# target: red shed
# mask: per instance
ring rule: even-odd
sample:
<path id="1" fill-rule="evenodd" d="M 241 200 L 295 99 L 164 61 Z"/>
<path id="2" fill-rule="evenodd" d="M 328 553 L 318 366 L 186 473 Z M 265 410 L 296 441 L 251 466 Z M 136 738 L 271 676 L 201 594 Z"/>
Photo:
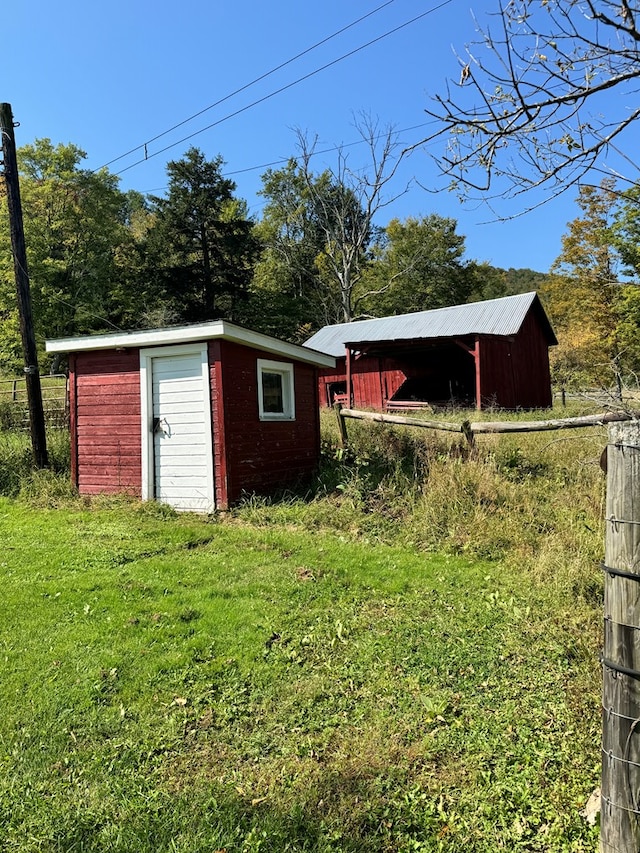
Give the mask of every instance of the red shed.
<path id="1" fill-rule="evenodd" d="M 238 327 L 223 320 L 205 324 L 47 341 L 47 352 L 68 353 L 73 480 L 81 494 L 126 492 L 145 499 L 156 499 L 179 510 L 209 511 L 226 508 L 246 493 L 266 493 L 309 477 L 318 465 L 320 446 L 318 391 L 318 369 L 335 366 L 333 357 Z"/>
<path id="2" fill-rule="evenodd" d="M 320 405 L 329 406 L 337 399 L 354 406 L 381 409 L 408 409 L 426 404 L 443 405 L 455 403 L 478 408 L 493 406 L 511 409 L 549 407 L 552 403 L 552 396 L 548 350 L 557 340 L 537 294 L 531 293 L 427 311 L 324 327 L 307 341 L 304 345 L 336 357 L 336 369 L 321 369 L 319 384 Z"/>

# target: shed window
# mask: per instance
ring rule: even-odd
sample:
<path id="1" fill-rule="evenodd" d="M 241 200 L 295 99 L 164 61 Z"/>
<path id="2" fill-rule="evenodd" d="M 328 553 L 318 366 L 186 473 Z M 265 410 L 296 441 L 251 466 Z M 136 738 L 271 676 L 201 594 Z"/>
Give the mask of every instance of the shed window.
<path id="1" fill-rule="evenodd" d="M 292 364 L 259 359 L 257 363 L 258 377 L 258 392 L 259 414 L 261 420 L 293 420 L 295 416 L 294 385 L 294 373 Z"/>

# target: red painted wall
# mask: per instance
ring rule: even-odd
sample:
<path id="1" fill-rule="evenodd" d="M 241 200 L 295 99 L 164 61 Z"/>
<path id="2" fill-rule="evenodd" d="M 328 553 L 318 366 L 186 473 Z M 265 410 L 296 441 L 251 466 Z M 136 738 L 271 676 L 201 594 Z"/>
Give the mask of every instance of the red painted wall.
<path id="1" fill-rule="evenodd" d="M 549 344 L 534 315 L 531 311 L 526 318 L 514 344 L 512 351 L 514 362 L 514 373 L 517 378 L 517 393 L 520 398 L 528 397 L 528 403 L 518 403 L 518 405 L 534 408 L 542 408 L 551 407 L 553 400 L 549 360 Z"/>
<path id="2" fill-rule="evenodd" d="M 481 406 L 495 405 L 505 408 L 546 408 L 552 406 L 552 395 L 547 340 L 534 314 L 530 311 L 516 337 L 511 340 L 500 338 L 481 338 L 480 343 Z"/>
<path id="3" fill-rule="evenodd" d="M 137 349 L 121 353 L 112 352 L 77 353 L 70 361 L 70 392 L 72 459 L 72 477 L 81 494 L 116 493 L 126 492 L 137 496 L 141 495 L 141 423 L 139 357 Z"/>
<path id="4" fill-rule="evenodd" d="M 356 408 L 371 408 L 382 409 L 405 380 L 409 374 L 395 360 L 388 358 L 368 357 L 353 358 L 351 363 L 353 398 L 353 403 Z M 321 371 L 319 383 L 319 395 L 320 405 L 329 406 L 328 385 L 335 382 L 345 381 L 346 375 L 346 358 L 338 358 L 336 362 L 336 368 Z"/>
<path id="5" fill-rule="evenodd" d="M 320 449 L 319 411 L 316 368 L 300 363 L 294 363 L 295 421 L 260 421 L 258 409 L 257 358 L 289 362 L 258 350 L 218 339 L 209 343 L 210 382 L 216 506 L 223 510 L 245 494 L 267 493 L 309 478 L 318 466 Z M 70 360 L 70 390 L 73 479 L 81 494 L 113 493 L 124 492 L 140 497 L 142 477 L 139 349 L 119 353 L 111 351 L 75 354 Z"/>
<path id="6" fill-rule="evenodd" d="M 213 434 L 223 443 L 226 459 L 225 472 L 216 470 L 216 481 L 221 498 L 225 490 L 227 503 L 234 503 L 245 494 L 257 493 L 265 494 L 309 478 L 317 468 L 320 449 L 317 379 L 315 367 L 295 362 L 294 373 L 295 405 L 296 417 L 294 421 L 260 421 L 258 408 L 257 359 L 263 357 L 288 364 L 287 360 L 227 341 L 217 341 L 211 346 L 212 374 L 216 374 L 213 409 L 219 420 L 218 431 Z"/>

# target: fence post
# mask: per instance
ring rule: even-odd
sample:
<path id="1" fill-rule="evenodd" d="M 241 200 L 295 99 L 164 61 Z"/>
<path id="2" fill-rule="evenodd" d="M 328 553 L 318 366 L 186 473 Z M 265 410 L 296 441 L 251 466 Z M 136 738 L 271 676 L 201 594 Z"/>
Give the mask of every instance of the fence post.
<path id="1" fill-rule="evenodd" d="M 473 430 L 471 424 L 468 420 L 464 420 L 461 425 L 461 430 L 467 442 L 469 450 L 473 450 L 475 443 L 474 431 Z"/>
<path id="2" fill-rule="evenodd" d="M 346 426 L 345 420 L 341 413 L 342 407 L 340 403 L 336 403 L 334 406 L 334 410 L 336 414 L 337 418 L 340 437 L 341 446 L 343 449 L 347 447 L 348 441 L 347 427 Z"/>
<path id="3" fill-rule="evenodd" d="M 610 424 L 607 454 L 606 534 L 604 572 L 604 638 L 602 662 L 602 751 L 601 818 L 601 853 L 636 853 L 640 848 L 640 420 Z"/>

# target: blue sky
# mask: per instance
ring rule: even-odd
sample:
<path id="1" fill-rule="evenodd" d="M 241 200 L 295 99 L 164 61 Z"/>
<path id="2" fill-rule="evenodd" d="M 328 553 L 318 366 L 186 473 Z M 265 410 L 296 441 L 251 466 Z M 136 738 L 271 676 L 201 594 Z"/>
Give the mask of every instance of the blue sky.
<path id="1" fill-rule="evenodd" d="M 5 32 L 1 100 L 12 104 L 18 146 L 46 136 L 54 143 L 74 143 L 87 152 L 86 168 L 106 165 L 121 176 L 121 188 L 161 195 L 166 185 L 166 162 L 181 157 L 190 146 L 197 146 L 210 158 L 220 154 L 252 214 L 258 216 L 263 202 L 258 193 L 265 164 L 276 164 L 296 153 L 296 129 L 317 137 L 322 150 L 357 141 L 353 117 L 363 112 L 398 131 L 403 144 L 415 143 L 431 129 L 424 111 L 434 93 L 443 92 L 446 80 L 460 77 L 455 53 L 474 39 L 476 23 L 496 10 L 496 0 L 447 0 L 393 0 L 371 15 L 385 0 L 327 0 L 307 4 L 296 0 L 226 0 L 183 0 L 179 3 L 162 0 L 112 0 L 107 5 L 76 0 L 12 2 L 4 11 Z M 494 205 L 494 211 L 477 204 L 462 204 L 446 187 L 428 153 L 438 154 L 438 145 L 414 152 L 399 169 L 395 192 L 414 180 L 411 190 L 381 212 L 380 226 L 391 218 L 436 214 L 454 217 L 466 239 L 467 257 L 502 267 L 526 267 L 545 272 L 559 253 L 567 223 L 579 214 L 571 191 L 534 211 L 504 222 L 495 217 L 517 214 L 524 202 Z M 287 61 L 365 15 L 364 20 L 292 62 Z M 350 164 L 366 163 L 366 145 L 348 147 Z M 335 151 L 314 160 L 316 171 L 336 164 Z M 289 64 L 253 85 L 247 85 L 283 63 Z M 202 110 L 202 114 L 170 132 L 165 132 Z"/>

